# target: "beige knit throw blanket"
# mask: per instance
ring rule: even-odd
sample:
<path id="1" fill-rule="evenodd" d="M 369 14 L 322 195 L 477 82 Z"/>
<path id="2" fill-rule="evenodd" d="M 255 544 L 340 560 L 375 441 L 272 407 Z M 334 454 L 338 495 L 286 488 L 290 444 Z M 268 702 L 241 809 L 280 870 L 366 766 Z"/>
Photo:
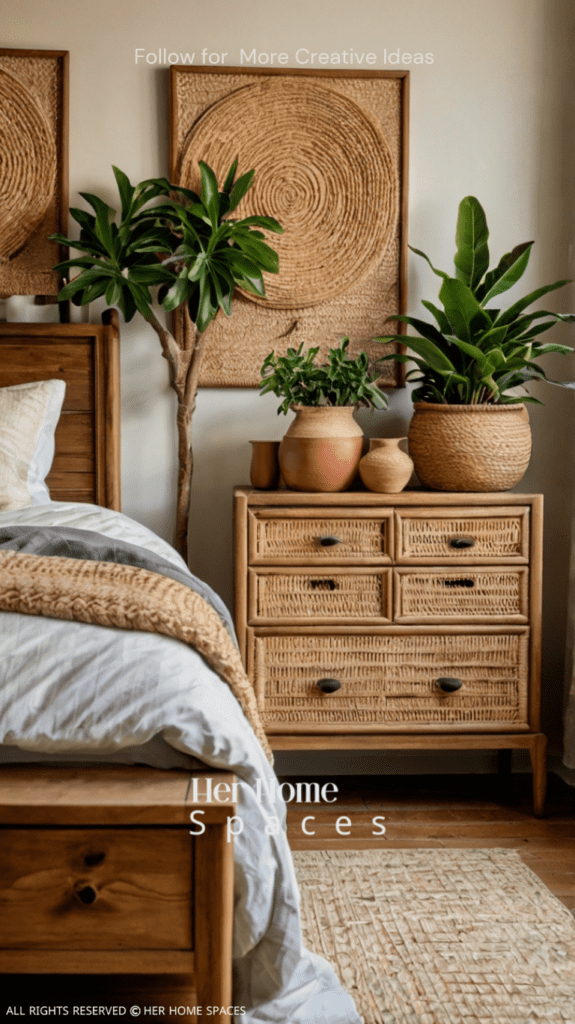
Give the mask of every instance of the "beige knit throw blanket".
<path id="1" fill-rule="evenodd" d="M 230 686 L 271 762 L 273 758 L 261 721 L 254 692 L 245 672 L 237 649 L 216 611 L 197 593 L 179 582 L 141 568 L 115 563 L 5 551 L 0 551 L 0 610 L 162 634 L 178 639 L 195 648 Z"/>

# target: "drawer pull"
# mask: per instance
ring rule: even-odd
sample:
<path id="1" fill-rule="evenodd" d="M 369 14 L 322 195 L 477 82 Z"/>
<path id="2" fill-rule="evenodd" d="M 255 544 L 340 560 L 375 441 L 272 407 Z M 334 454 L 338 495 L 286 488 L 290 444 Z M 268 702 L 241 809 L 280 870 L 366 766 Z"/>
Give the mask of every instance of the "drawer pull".
<path id="1" fill-rule="evenodd" d="M 330 694 L 340 689 L 341 687 L 341 683 L 339 680 L 331 678 L 325 678 L 319 680 L 316 685 L 322 692 L 326 694 Z"/>
<path id="2" fill-rule="evenodd" d="M 464 587 L 471 588 L 475 586 L 475 580 L 468 578 L 460 578 L 458 579 L 444 579 L 444 585 L 447 587 Z"/>
<path id="3" fill-rule="evenodd" d="M 327 590 L 334 591 L 337 587 L 336 582 L 332 579 L 310 579 L 310 585 L 313 590 Z"/>
<path id="4" fill-rule="evenodd" d="M 319 542 L 321 546 L 325 547 L 329 547 L 334 546 L 342 542 L 341 541 L 340 538 L 333 536 L 327 535 L 319 538 Z"/>
<path id="5" fill-rule="evenodd" d="M 76 897 L 82 904 L 89 905 L 95 902 L 98 896 L 98 891 L 92 884 L 82 881 L 75 884 L 74 891 Z"/>
<path id="6" fill-rule="evenodd" d="M 438 687 L 443 693 L 450 694 L 460 689 L 463 684 L 460 679 L 453 677 L 439 677 L 436 682 Z"/>
<path id="7" fill-rule="evenodd" d="M 450 548 L 458 549 L 469 548 L 474 546 L 475 542 L 474 538 L 461 536 L 462 537 L 455 536 L 450 539 L 449 544 Z"/>

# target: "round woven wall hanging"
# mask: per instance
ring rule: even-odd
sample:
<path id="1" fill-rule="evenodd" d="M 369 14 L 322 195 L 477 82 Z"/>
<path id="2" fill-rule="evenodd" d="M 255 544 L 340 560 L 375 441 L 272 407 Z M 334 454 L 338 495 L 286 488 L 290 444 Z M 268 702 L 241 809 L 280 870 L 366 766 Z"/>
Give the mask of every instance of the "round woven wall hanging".
<path id="1" fill-rule="evenodd" d="M 0 69 L 0 263 L 6 263 L 23 245 L 45 214 L 53 197 L 57 164 L 56 145 L 46 117 L 29 91 L 15 77 Z"/>
<path id="2" fill-rule="evenodd" d="M 209 108 L 196 122 L 188 136 L 180 167 L 180 184 L 197 190 L 199 186 L 198 160 L 205 160 L 221 181 L 235 158 L 239 158 L 238 175 L 255 168 L 254 184 L 232 216 L 245 217 L 262 213 L 281 221 L 285 234 L 271 236 L 271 245 L 279 252 L 280 274 L 265 276 L 266 298 L 249 295 L 250 299 L 278 309 L 308 307 L 346 292 L 378 263 L 393 237 L 398 205 L 398 184 L 389 147 L 378 125 L 358 104 L 335 91 L 303 80 L 270 80 L 238 89 Z"/>

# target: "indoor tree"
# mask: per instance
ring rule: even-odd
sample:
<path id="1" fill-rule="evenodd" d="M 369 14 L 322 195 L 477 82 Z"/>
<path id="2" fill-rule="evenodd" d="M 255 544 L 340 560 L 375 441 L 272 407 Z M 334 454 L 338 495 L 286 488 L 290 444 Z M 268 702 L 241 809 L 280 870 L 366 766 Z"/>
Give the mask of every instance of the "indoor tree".
<path id="1" fill-rule="evenodd" d="M 230 317 L 235 287 L 263 297 L 265 293 L 262 271 L 278 273 L 278 255 L 266 242 L 262 229 L 278 233 L 284 231 L 278 221 L 266 216 L 253 216 L 237 220 L 230 217 L 254 181 L 253 169 L 236 179 L 237 159 L 232 165 L 220 190 L 215 174 L 207 164 L 200 160 L 201 188 L 199 195 L 164 178 L 148 179 L 134 186 L 120 169 L 113 167 L 122 209 L 116 222 L 116 211 L 95 194 L 80 193 L 94 212 L 73 208 L 69 211 L 81 229 L 78 241 L 54 234 L 50 239 L 83 253 L 57 265 L 55 269 L 68 278 L 73 267 L 81 272 L 61 289 L 57 299 L 82 306 L 104 295 L 108 304 L 117 305 L 128 323 L 138 312 L 157 334 L 169 366 L 169 380 L 177 396 L 178 480 L 176 523 L 176 546 L 187 562 L 187 536 L 193 466 L 192 421 L 207 328 L 220 309 Z M 151 289 L 158 287 L 158 300 L 167 313 L 186 305 L 194 328 L 189 340 L 180 345 L 170 331 L 156 318 Z"/>

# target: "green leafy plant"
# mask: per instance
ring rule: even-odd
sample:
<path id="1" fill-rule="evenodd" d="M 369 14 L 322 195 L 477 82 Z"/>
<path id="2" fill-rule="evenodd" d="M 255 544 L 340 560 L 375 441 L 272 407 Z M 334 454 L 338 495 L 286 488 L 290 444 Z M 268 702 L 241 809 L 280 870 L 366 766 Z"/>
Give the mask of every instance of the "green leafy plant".
<path id="1" fill-rule="evenodd" d="M 285 356 L 276 356 L 273 351 L 267 356 L 261 368 L 260 394 L 272 393 L 284 399 L 277 411 L 286 415 L 292 405 L 317 406 L 321 405 L 336 406 L 346 406 L 355 405 L 383 409 L 387 407 L 387 399 L 377 385 L 378 374 L 370 374 L 368 356 L 362 351 L 354 360 L 347 356 L 349 341 L 347 337 L 342 339 L 340 347 L 331 349 L 327 363 L 318 365 L 314 362 L 320 347 L 310 348 L 303 354 L 303 342 L 298 349 L 289 348 Z"/>
<path id="2" fill-rule="evenodd" d="M 264 297 L 265 290 L 262 272 L 278 273 L 278 254 L 265 242 L 264 230 L 280 233 L 284 230 L 275 219 L 265 216 L 253 216 L 238 220 L 230 217 L 254 181 L 253 169 L 236 179 L 237 159 L 232 165 L 220 190 L 215 174 L 205 162 L 200 161 L 201 194 L 171 183 L 165 178 L 149 179 L 134 186 L 120 169 L 113 167 L 120 198 L 120 215 L 116 221 L 116 211 L 96 195 L 80 193 L 94 212 L 73 208 L 69 212 L 81 228 L 78 241 L 53 234 L 50 239 L 82 253 L 57 265 L 56 270 L 69 279 L 72 269 L 81 271 L 60 290 L 58 301 L 70 300 L 76 305 L 84 305 L 104 295 L 109 305 L 118 305 L 127 322 L 138 312 L 157 333 L 170 371 L 170 383 L 176 393 L 179 467 L 176 527 L 178 549 L 187 559 L 187 535 L 193 465 L 192 419 L 207 328 L 220 310 L 230 317 L 235 287 Z M 153 308 L 152 288 L 158 288 L 157 298 L 167 313 L 186 305 L 196 331 L 190 347 L 181 347 L 168 329 L 158 320 Z"/>
<path id="3" fill-rule="evenodd" d="M 414 362 L 417 366 L 406 375 L 419 386 L 412 392 L 414 401 L 449 404 L 507 404 L 521 402 L 541 403 L 531 396 L 517 397 L 506 392 L 531 380 L 549 380 L 536 359 L 552 352 L 567 354 L 573 351 L 569 346 L 543 343 L 537 339 L 558 321 L 575 323 L 575 316 L 544 311 L 524 312 L 534 301 L 570 282 L 563 280 L 537 289 L 504 310 L 491 305 L 492 301 L 509 289 L 521 278 L 528 264 L 533 242 L 522 243 L 503 256 L 495 268 L 489 271 L 488 229 L 484 211 L 477 199 L 469 195 L 460 203 L 456 231 L 455 277 L 433 267 L 426 254 L 410 246 L 412 251 L 426 259 L 434 273 L 442 279 L 439 297 L 443 309 L 424 299 L 423 304 L 435 319 L 435 325 L 411 316 L 395 315 L 389 319 L 402 321 L 417 331 L 420 337 L 394 334 L 374 339 L 382 344 L 397 340 L 409 349 L 412 355 L 395 352 L 382 356 L 378 363 L 390 359 L 402 362 Z M 549 381 L 564 387 L 574 387 L 572 382 Z"/>

